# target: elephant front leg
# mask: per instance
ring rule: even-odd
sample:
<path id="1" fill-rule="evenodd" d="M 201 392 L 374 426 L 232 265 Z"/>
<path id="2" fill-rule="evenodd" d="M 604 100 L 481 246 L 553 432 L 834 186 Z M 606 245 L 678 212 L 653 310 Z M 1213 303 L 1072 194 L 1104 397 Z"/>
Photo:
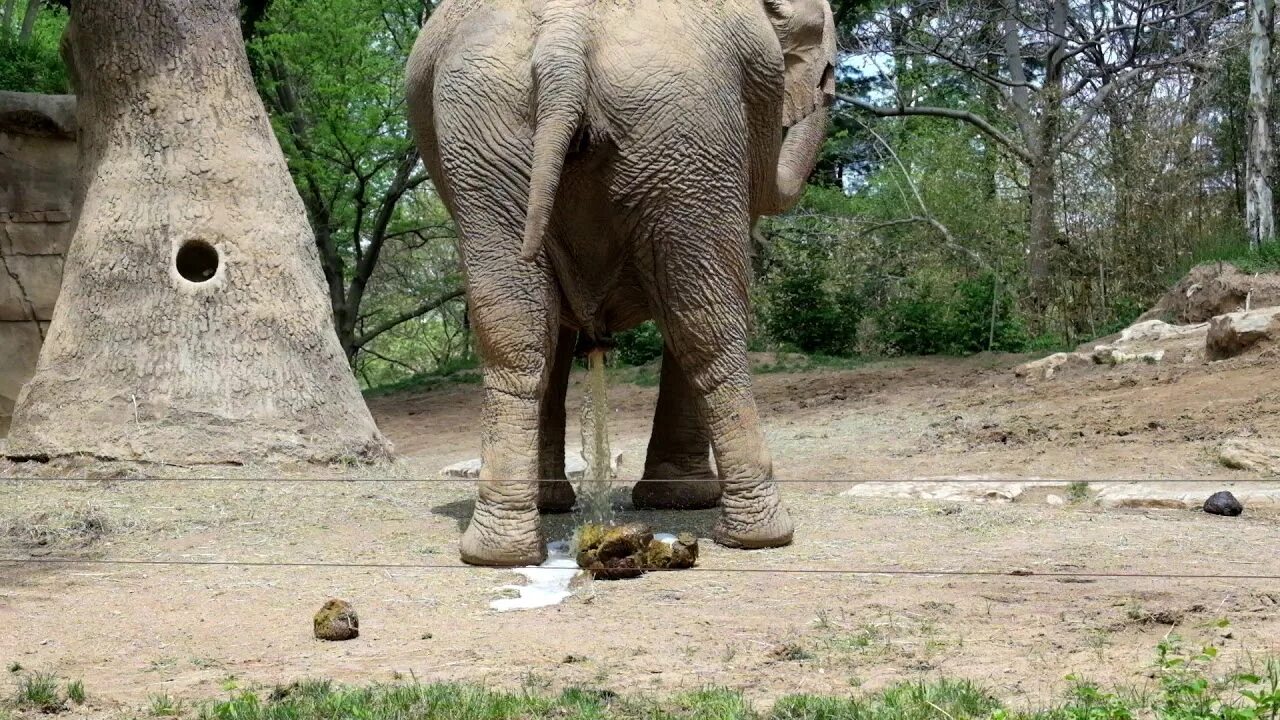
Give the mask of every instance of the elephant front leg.
<path id="1" fill-rule="evenodd" d="M 643 509 L 703 509 L 717 506 L 720 502 L 721 488 L 710 461 L 710 434 L 705 422 L 698 412 L 698 399 L 686 379 L 682 368 L 669 348 L 664 348 L 659 394 L 642 480 L 635 485 L 632 492 L 633 506 Z"/>
<path id="2" fill-rule="evenodd" d="M 572 485 L 567 481 L 565 467 L 566 397 L 576 341 L 576 332 L 563 327 L 559 333 L 554 364 L 551 370 L 549 383 L 542 399 L 539 434 L 539 480 L 538 509 L 543 513 L 554 514 L 571 512 L 577 500 Z"/>

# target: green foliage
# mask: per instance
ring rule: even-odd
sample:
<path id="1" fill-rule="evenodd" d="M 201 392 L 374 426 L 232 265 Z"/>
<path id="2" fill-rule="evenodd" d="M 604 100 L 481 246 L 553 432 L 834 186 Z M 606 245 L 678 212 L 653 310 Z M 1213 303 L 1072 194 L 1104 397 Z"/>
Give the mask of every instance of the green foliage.
<path id="1" fill-rule="evenodd" d="M 86 700 L 86 694 L 83 682 L 82 680 L 75 680 L 67 683 L 66 688 L 66 695 L 69 700 L 76 704 L 84 704 Z"/>
<path id="2" fill-rule="evenodd" d="M 1230 234 L 1222 237 L 1211 238 L 1197 247 L 1180 270 L 1179 276 L 1192 267 L 1211 262 L 1229 262 L 1245 273 L 1280 272 L 1280 241 L 1269 243 L 1256 250 L 1251 249 L 1246 238 L 1241 235 Z"/>
<path id="3" fill-rule="evenodd" d="M 405 110 L 404 71 L 426 4 L 421 0 L 274 0 L 265 18 L 257 23 L 248 47 L 258 85 L 315 230 L 339 338 L 367 388 L 396 382 L 418 374 L 435 372 L 440 365 L 470 354 L 469 339 L 458 301 L 445 308 L 418 308 L 460 286 L 454 227 L 438 195 L 432 190 L 409 131 Z"/>
<path id="4" fill-rule="evenodd" d="M 381 720 L 415 717 L 446 717 L 455 720 L 538 720 L 554 718 L 601 720 L 1128 720 L 1151 717 L 1166 720 L 1275 720 L 1280 714 L 1280 662 L 1268 661 L 1262 674 L 1236 673 L 1221 677 L 1213 676 L 1214 647 L 1184 654 L 1174 638 L 1161 643 L 1156 668 L 1157 687 L 1149 694 L 1110 690 L 1076 676 L 1068 676 L 1072 686 L 1060 705 L 1040 711 L 1013 711 L 1002 706 L 990 692 L 966 680 L 947 680 L 902 683 L 863 697 L 796 695 L 780 698 L 769 713 L 758 711 L 737 692 L 709 688 L 664 699 L 619 696 L 609 691 L 574 687 L 552 697 L 534 692 L 507 693 L 460 685 L 390 684 L 359 688 L 337 687 L 326 681 L 310 681 L 277 688 L 264 697 L 254 692 L 241 693 L 228 700 L 202 706 L 200 720 L 343 720 L 350 718 Z"/>
<path id="5" fill-rule="evenodd" d="M 998 703 L 985 691 L 966 681 L 943 680 L 935 683 L 907 683 L 891 687 L 877 695 L 864 699 L 800 696 L 784 698 L 776 704 L 770 717 L 774 720 L 935 720 L 939 718 L 978 718 L 987 717 L 999 708 Z"/>
<path id="6" fill-rule="evenodd" d="M 21 674 L 17 679 L 15 695 L 13 701 L 14 706 L 21 710 L 31 710 L 43 713 L 54 713 L 63 709 L 65 702 L 60 690 L 58 678 L 54 674 L 39 672 Z"/>
<path id="7" fill-rule="evenodd" d="M 450 383 L 479 383 L 482 377 L 478 370 L 479 362 L 475 357 L 467 356 L 449 360 L 432 371 L 405 376 L 393 381 L 367 386 L 364 392 L 365 398 L 380 397 L 405 392 L 425 392 Z"/>
<path id="8" fill-rule="evenodd" d="M 838 355 L 851 351 L 861 313 L 857 296 L 832 286 L 827 269 L 829 261 L 817 245 L 801 246 L 797 252 L 789 253 L 775 267 L 775 273 L 765 290 L 766 303 L 762 318 L 764 329 L 773 340 L 804 352 Z"/>
<path id="9" fill-rule="evenodd" d="M 663 340 L 656 323 L 648 321 L 630 330 L 618 333 L 614 337 L 616 358 L 619 363 L 626 366 L 642 366 L 661 358 L 663 353 Z"/>
<path id="10" fill-rule="evenodd" d="M 153 717 L 175 717 L 181 714 L 182 710 L 182 703 L 171 696 L 167 694 L 154 694 L 150 698 L 149 714 Z"/>
<path id="11" fill-rule="evenodd" d="M 988 350 L 999 352 L 1021 352 L 1027 349 L 1028 338 L 1021 320 L 1014 314 L 1011 294 L 1000 292 L 993 275 L 985 275 L 972 279 L 964 279 L 948 284 L 928 276 L 921 276 L 909 282 L 905 293 L 887 304 L 880 317 L 884 342 L 895 353 L 916 355 L 939 354 L 960 355 Z"/>
<path id="12" fill-rule="evenodd" d="M 66 11 L 60 8 L 46 6 L 42 4 L 30 37 L 24 41 L 19 38 L 21 23 L 16 18 L 11 27 L 0 26 L 0 91 L 60 94 L 70 92 L 68 74 L 59 52 L 59 44 L 68 19 Z M 21 15 L 22 8 L 16 8 L 16 15 Z"/>

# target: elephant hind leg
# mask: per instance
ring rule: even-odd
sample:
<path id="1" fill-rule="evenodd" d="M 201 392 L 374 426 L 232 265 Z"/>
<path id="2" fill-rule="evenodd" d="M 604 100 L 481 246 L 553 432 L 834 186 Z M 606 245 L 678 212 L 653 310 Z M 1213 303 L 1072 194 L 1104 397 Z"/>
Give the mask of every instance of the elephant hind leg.
<path id="1" fill-rule="evenodd" d="M 565 470 L 566 398 L 576 340 L 576 332 L 566 328 L 560 328 L 554 362 L 551 369 L 547 388 L 542 399 L 539 427 L 539 477 L 538 510 L 545 514 L 557 514 L 571 512 L 577 499 L 572 486 L 567 480 Z"/>
<path id="2" fill-rule="evenodd" d="M 634 257 L 647 281 L 651 304 L 672 355 L 677 359 L 708 431 L 722 488 L 721 513 L 712 534 L 716 542 L 732 548 L 778 547 L 791 543 L 794 528 L 773 481 L 772 466 L 752 391 L 747 358 L 750 218 L 741 166 L 709 156 L 692 158 L 680 167 L 667 169 L 686 186 L 700 191 L 670 195 L 657 204 L 648 204 L 636 230 L 642 241 Z M 624 176 L 640 187 L 643 174 L 623 167 Z M 731 129 L 720 134 L 725 137 L 741 137 Z M 624 204 L 645 205 L 630 198 L 621 198 Z"/>
<path id="3" fill-rule="evenodd" d="M 683 370 L 670 349 L 665 347 L 662 362 L 659 395 L 647 452 L 643 478 L 632 490 L 633 506 L 643 509 L 702 509 L 714 507 L 720 504 L 721 487 L 710 461 L 710 435 L 708 427 L 698 411 L 698 400 L 685 378 Z"/>

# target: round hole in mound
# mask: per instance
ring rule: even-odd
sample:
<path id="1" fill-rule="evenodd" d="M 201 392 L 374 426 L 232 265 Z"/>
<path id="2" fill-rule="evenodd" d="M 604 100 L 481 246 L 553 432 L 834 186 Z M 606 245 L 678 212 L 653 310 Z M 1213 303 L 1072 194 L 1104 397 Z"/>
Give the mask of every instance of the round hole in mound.
<path id="1" fill-rule="evenodd" d="M 220 260 L 218 251 L 210 244 L 202 240 L 188 240 L 179 248 L 175 260 L 176 269 L 181 276 L 192 283 L 204 283 L 213 278 L 217 272 Z"/>

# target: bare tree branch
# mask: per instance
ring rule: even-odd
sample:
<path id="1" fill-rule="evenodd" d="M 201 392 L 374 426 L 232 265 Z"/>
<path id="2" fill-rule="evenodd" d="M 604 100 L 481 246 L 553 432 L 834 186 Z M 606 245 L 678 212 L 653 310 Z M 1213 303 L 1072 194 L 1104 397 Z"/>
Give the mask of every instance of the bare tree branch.
<path id="1" fill-rule="evenodd" d="M 424 301 L 417 306 L 407 311 L 401 313 L 381 323 L 371 330 L 367 331 L 356 339 L 356 348 L 362 348 L 369 342 L 378 336 L 404 323 L 426 314 L 448 302 L 463 296 L 465 292 L 461 287 Z"/>
<path id="2" fill-rule="evenodd" d="M 1027 163 L 1034 159 L 1026 148 L 1018 144 L 994 126 L 986 118 L 968 111 L 942 107 L 922 106 L 878 106 L 855 97 L 844 94 L 838 94 L 837 99 L 865 112 L 881 117 L 927 116 L 946 118 L 961 121 L 972 125 Z"/>

